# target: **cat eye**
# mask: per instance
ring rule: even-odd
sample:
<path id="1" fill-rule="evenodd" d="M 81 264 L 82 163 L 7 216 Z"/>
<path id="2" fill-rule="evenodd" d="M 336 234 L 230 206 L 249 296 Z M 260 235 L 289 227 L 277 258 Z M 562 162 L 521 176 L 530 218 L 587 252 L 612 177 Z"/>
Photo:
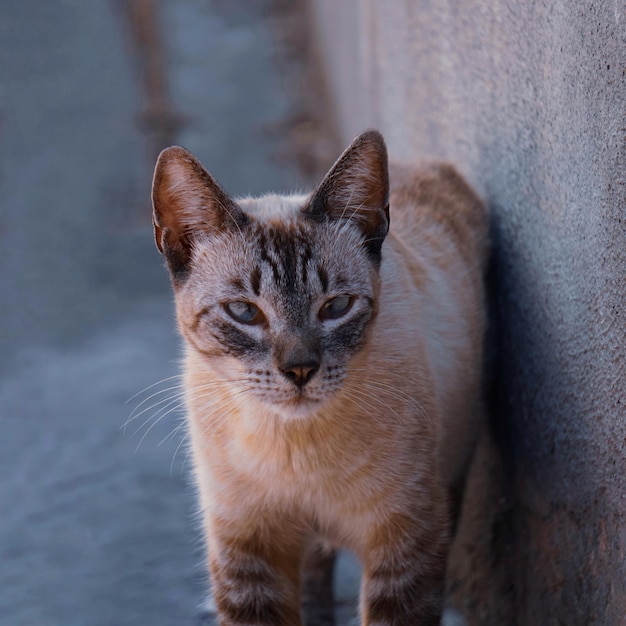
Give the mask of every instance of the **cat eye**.
<path id="1" fill-rule="evenodd" d="M 322 307 L 319 313 L 319 315 L 322 320 L 333 319 L 338 319 L 347 313 L 350 309 L 354 301 L 354 297 L 349 295 L 342 295 L 329 299 Z"/>
<path id="2" fill-rule="evenodd" d="M 227 313 L 236 321 L 244 324 L 255 325 L 262 323 L 264 319 L 263 315 L 258 307 L 253 304 L 243 301 L 234 301 L 232 302 L 228 302 L 223 305 Z"/>

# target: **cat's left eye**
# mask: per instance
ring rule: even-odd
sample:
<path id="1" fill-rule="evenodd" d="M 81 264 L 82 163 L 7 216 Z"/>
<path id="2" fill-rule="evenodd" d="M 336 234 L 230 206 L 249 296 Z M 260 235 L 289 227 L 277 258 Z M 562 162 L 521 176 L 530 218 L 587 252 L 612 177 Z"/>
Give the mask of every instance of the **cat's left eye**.
<path id="1" fill-rule="evenodd" d="M 330 299 L 324 304 L 320 310 L 319 315 L 322 320 L 331 319 L 338 319 L 347 313 L 351 309 L 355 297 L 347 295 L 342 295 Z"/>
<path id="2" fill-rule="evenodd" d="M 264 319 L 263 315 L 258 307 L 251 303 L 243 301 L 234 301 L 223 304 L 226 311 L 234 320 L 244 324 L 254 325 L 261 324 Z"/>

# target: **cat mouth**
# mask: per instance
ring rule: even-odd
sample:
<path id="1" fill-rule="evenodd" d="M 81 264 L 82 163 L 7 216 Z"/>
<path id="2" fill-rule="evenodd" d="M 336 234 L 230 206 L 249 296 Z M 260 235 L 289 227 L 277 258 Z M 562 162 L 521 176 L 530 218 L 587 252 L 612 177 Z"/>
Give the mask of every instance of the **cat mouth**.
<path id="1" fill-rule="evenodd" d="M 284 410 L 292 411 L 295 413 L 311 412 L 323 402 L 318 398 L 309 396 L 305 391 L 300 390 L 289 398 L 283 400 L 276 403 L 278 405 Z"/>
<path id="2" fill-rule="evenodd" d="M 295 397 L 275 404 L 274 409 L 281 417 L 286 422 L 305 420 L 312 418 L 317 412 L 322 403 L 318 400 L 300 396 Z"/>
<path id="3" fill-rule="evenodd" d="M 283 391 L 283 393 L 274 395 L 264 394 L 260 398 L 265 405 L 277 412 L 286 420 L 295 419 L 300 419 L 315 413 L 324 403 L 326 398 L 313 393 L 306 389 L 295 389 L 288 392 Z"/>
<path id="4" fill-rule="evenodd" d="M 288 406 L 301 407 L 307 405 L 311 405 L 319 403 L 319 400 L 309 397 L 304 391 L 300 390 L 292 397 L 283 402 Z"/>

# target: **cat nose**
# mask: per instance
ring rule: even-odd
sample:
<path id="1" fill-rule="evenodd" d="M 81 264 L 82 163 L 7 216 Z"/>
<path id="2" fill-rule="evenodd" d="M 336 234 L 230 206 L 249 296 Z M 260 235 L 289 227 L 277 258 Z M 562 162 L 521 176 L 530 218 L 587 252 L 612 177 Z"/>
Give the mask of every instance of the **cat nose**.
<path id="1" fill-rule="evenodd" d="M 310 360 L 304 363 L 288 363 L 281 367 L 280 370 L 283 374 L 297 386 L 300 387 L 304 386 L 313 376 L 319 368 L 319 360 Z"/>

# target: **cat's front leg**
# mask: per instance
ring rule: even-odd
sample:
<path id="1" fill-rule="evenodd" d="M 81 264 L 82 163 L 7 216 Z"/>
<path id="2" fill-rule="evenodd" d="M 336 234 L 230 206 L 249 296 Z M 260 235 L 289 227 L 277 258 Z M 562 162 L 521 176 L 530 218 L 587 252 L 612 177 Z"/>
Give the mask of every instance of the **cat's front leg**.
<path id="1" fill-rule="evenodd" d="M 302 575 L 302 605 L 304 618 L 306 626 L 335 626 L 333 589 L 334 569 L 336 557 L 335 551 L 322 540 L 317 540 L 308 550 L 304 563 Z"/>
<path id="2" fill-rule="evenodd" d="M 278 532 L 270 532 L 266 529 L 251 532 L 248 528 L 245 534 L 235 535 L 228 533 L 212 532 L 209 538 L 209 558 L 213 593 L 218 611 L 219 626 L 302 626 L 299 602 L 299 583 L 300 545 L 292 538 Z"/>
<path id="3" fill-rule="evenodd" d="M 370 537 L 367 553 L 362 558 L 364 568 L 361 592 L 361 613 L 363 626 L 434 626 L 440 624 L 444 601 L 446 560 L 449 541 L 447 521 L 433 523 L 431 519 L 422 526 L 402 516 L 376 528 Z"/>

